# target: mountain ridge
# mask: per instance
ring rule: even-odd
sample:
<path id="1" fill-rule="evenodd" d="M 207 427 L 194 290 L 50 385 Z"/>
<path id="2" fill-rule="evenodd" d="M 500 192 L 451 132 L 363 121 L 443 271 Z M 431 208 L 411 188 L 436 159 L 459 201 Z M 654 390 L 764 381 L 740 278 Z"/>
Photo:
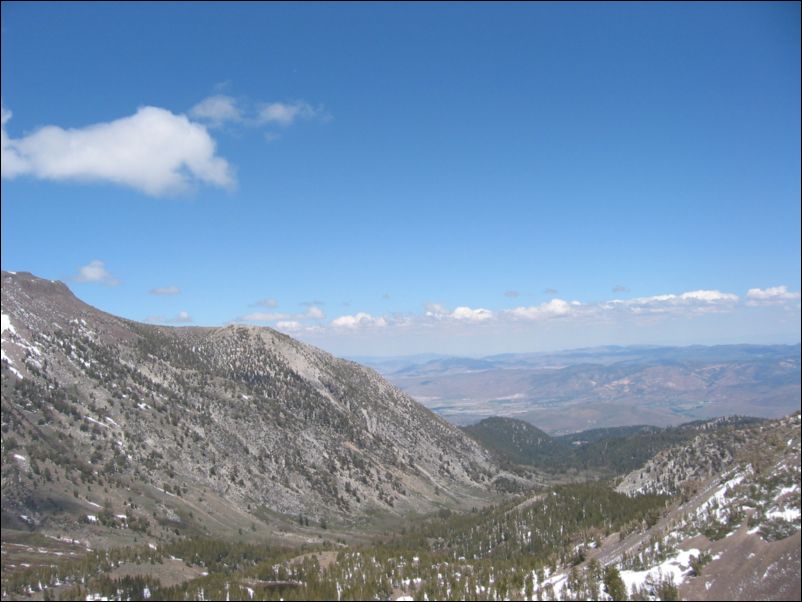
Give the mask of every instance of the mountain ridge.
<path id="1" fill-rule="evenodd" d="M 117 317 L 84 304 L 62 283 L 39 279 L 29 273 L 2 273 L 4 431 L 14 439 L 16 452 L 3 445 L 3 522 L 19 525 L 23 515 L 36 527 L 55 523 L 55 517 L 80 521 L 93 514 L 75 500 L 104 501 L 88 492 L 101 483 L 117 513 L 129 504 L 123 491 L 134 487 L 151 516 L 134 512 L 153 525 L 154 511 L 159 524 L 204 532 L 225 510 L 260 529 L 275 518 L 302 515 L 317 522 L 351 522 L 375 515 L 396 515 L 488 503 L 502 489 L 531 483 L 531 477 L 500 470 L 486 450 L 369 369 L 299 342 L 273 329 L 234 325 L 219 328 L 155 326 Z M 217 509 L 207 512 L 195 500 L 212 498 Z M 63 480 L 81 482 L 74 495 Z"/>

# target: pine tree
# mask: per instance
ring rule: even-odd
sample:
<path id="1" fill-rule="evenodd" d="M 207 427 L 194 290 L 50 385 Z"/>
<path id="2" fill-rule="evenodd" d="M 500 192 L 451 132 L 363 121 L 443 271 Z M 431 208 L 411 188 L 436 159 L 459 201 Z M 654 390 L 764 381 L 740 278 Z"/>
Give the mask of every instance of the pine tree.
<path id="1" fill-rule="evenodd" d="M 611 565 L 604 568 L 604 577 L 603 579 L 606 593 L 615 601 L 624 601 L 628 599 L 625 585 L 621 577 L 618 569 L 615 566 Z"/>

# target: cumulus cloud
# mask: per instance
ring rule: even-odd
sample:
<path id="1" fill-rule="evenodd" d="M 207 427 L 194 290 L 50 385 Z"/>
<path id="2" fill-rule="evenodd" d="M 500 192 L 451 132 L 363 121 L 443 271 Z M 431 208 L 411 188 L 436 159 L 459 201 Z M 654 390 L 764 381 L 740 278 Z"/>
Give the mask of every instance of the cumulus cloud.
<path id="1" fill-rule="evenodd" d="M 332 115 L 321 105 L 315 106 L 304 100 L 298 100 L 287 102 L 255 102 L 242 98 L 235 98 L 226 94 L 218 93 L 204 99 L 192 107 L 189 112 L 190 116 L 212 128 L 216 128 L 229 124 L 250 128 L 264 128 L 263 137 L 269 143 L 281 138 L 279 131 L 288 128 L 300 121 L 328 121 Z"/>
<path id="2" fill-rule="evenodd" d="M 0 170 L 2 173 L 2 177 L 10 179 L 24 173 L 29 169 L 26 160 L 19 153 L 8 136 L 5 128 L 7 123 L 12 116 L 12 112 L 6 109 L 5 106 L 0 106 L 0 122 L 2 125 L 0 131 Z"/>
<path id="3" fill-rule="evenodd" d="M 235 98 L 224 95 L 215 95 L 206 98 L 191 108 L 189 114 L 196 119 L 207 122 L 210 127 L 218 127 L 222 125 L 226 122 L 240 122 L 244 118 Z"/>
<path id="4" fill-rule="evenodd" d="M 680 313 L 706 313 L 725 310 L 734 306 L 739 300 L 738 295 L 714 290 L 698 290 L 675 294 L 666 294 L 635 298 L 627 300 L 613 300 L 599 305 L 603 309 L 625 309 L 637 314 Z"/>
<path id="5" fill-rule="evenodd" d="M 272 322 L 276 321 L 293 322 L 297 322 L 300 320 L 319 320 L 325 318 L 325 314 L 322 309 L 316 306 L 309 306 L 305 312 L 301 313 L 269 312 L 253 312 L 240 317 L 238 320 L 252 322 Z"/>
<path id="6" fill-rule="evenodd" d="M 331 321 L 331 325 L 337 328 L 351 329 L 355 329 L 363 327 L 383 327 L 387 325 L 386 319 L 382 317 L 376 317 L 364 312 L 360 312 L 356 314 L 341 316 Z"/>
<path id="7" fill-rule="evenodd" d="M 294 332 L 303 329 L 303 325 L 299 322 L 294 320 L 288 320 L 286 321 L 278 321 L 276 324 L 276 328 L 282 330 L 290 332 Z"/>
<path id="8" fill-rule="evenodd" d="M 311 319 L 321 319 L 325 318 L 325 314 L 322 309 L 316 306 L 310 306 L 305 313 L 305 317 Z"/>
<path id="9" fill-rule="evenodd" d="M 188 312 L 184 310 L 181 311 L 179 311 L 178 315 L 174 317 L 171 321 L 175 323 L 190 323 L 194 321 Z"/>
<path id="10" fill-rule="evenodd" d="M 697 290 L 680 294 L 680 300 L 686 300 L 701 301 L 709 303 L 724 302 L 736 302 L 740 299 L 737 295 L 730 293 L 724 293 L 714 290 Z"/>
<path id="11" fill-rule="evenodd" d="M 185 324 L 192 323 L 193 319 L 187 311 L 182 310 L 175 316 L 171 317 L 167 317 L 160 315 L 154 315 L 148 316 L 143 320 L 148 323 L 161 324 Z"/>
<path id="12" fill-rule="evenodd" d="M 436 303 L 427 303 L 424 308 L 424 316 L 438 320 L 454 320 L 468 322 L 480 322 L 492 319 L 496 315 L 491 310 L 480 308 L 473 308 L 466 306 L 461 306 L 457 307 L 452 311 L 440 304 Z"/>
<path id="13" fill-rule="evenodd" d="M 120 282 L 118 279 L 112 276 L 106 268 L 105 263 L 101 260 L 93 260 L 88 264 L 79 268 L 78 274 L 73 277 L 73 281 L 85 283 L 98 283 L 110 286 L 117 286 Z"/>
<path id="14" fill-rule="evenodd" d="M 181 293 L 181 288 L 174 286 L 168 286 L 166 287 L 160 287 L 151 289 L 149 292 L 151 295 L 162 296 L 172 296 L 177 295 Z"/>
<path id="15" fill-rule="evenodd" d="M 494 317 L 494 313 L 490 310 L 482 308 L 472 308 L 465 306 L 456 307 L 452 313 L 451 311 L 450 317 L 454 319 L 475 322 L 479 322 L 489 320 Z"/>
<path id="16" fill-rule="evenodd" d="M 787 302 L 800 301 L 800 292 L 795 292 L 789 291 L 785 285 L 781 285 L 764 289 L 756 288 L 752 288 L 747 291 L 748 305 L 752 306 L 763 305 L 782 304 Z"/>
<path id="17" fill-rule="evenodd" d="M 536 306 L 524 307 L 518 307 L 506 312 L 512 317 L 530 320 L 538 320 L 566 315 L 570 313 L 573 307 L 580 306 L 579 302 L 570 302 L 560 299 L 553 299 Z"/>
<path id="18" fill-rule="evenodd" d="M 81 128 L 66 129 L 56 126 L 46 126 L 20 138 L 10 138 L 5 131 L 12 112 L 2 109 L 2 177 L 8 179 L 24 175 L 45 179 L 112 183 L 132 187 L 154 197 L 186 191 L 194 181 L 225 188 L 233 187 L 235 181 L 229 164 L 215 153 L 215 143 L 204 126 L 162 108 L 147 106 L 139 109 L 134 115 Z"/>
<path id="19" fill-rule="evenodd" d="M 291 126 L 296 120 L 326 119 L 328 114 L 322 107 L 315 107 L 304 101 L 295 101 L 290 103 L 276 102 L 263 105 L 260 109 L 258 115 L 258 123 L 276 125 L 283 127 Z"/>
<path id="20" fill-rule="evenodd" d="M 449 310 L 441 304 L 433 303 L 429 303 L 425 305 L 425 315 L 431 317 L 441 317 L 449 315 Z"/>

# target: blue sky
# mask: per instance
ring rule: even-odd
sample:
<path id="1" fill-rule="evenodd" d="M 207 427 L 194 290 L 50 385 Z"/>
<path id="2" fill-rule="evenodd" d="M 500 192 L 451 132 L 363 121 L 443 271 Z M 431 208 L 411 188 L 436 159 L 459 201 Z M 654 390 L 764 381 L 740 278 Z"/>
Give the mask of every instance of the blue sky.
<path id="1" fill-rule="evenodd" d="M 471 355 L 616 343 L 798 342 L 800 329 L 800 14 L 799 3 L 547 4 L 14 3 L 2 3 L 2 267 L 66 281 L 79 297 L 104 310 L 133 319 L 175 324 L 221 325 L 234 321 L 273 326 L 339 354 L 461 353 Z"/>

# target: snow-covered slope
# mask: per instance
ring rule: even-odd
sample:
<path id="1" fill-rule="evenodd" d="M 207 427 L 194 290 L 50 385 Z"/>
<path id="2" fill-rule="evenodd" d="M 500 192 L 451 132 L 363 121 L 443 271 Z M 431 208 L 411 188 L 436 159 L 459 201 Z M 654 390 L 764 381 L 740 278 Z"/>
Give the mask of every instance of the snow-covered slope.
<path id="1" fill-rule="evenodd" d="M 647 493 L 672 494 L 663 513 L 651 524 L 644 524 L 578 545 L 585 560 L 577 566 L 563 566 L 534 587 L 539 599 L 613 599 L 613 582 L 632 599 L 745 600 L 775 600 L 800 599 L 800 413 L 782 419 L 706 432 L 699 438 L 665 450 L 641 469 L 629 474 L 618 487 L 632 497 Z"/>

